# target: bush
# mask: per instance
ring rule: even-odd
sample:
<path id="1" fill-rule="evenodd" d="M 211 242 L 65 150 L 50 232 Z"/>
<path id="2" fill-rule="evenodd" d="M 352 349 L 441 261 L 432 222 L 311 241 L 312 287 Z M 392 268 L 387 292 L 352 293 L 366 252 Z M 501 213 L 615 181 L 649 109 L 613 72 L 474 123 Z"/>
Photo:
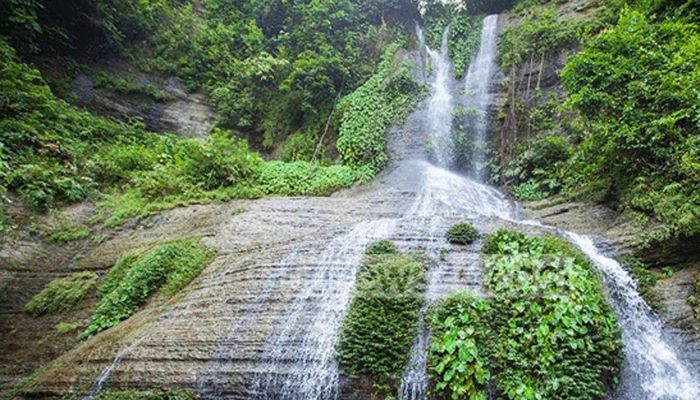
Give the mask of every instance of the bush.
<path id="1" fill-rule="evenodd" d="M 286 162 L 307 161 L 311 161 L 315 151 L 316 145 L 316 139 L 314 136 L 307 133 L 295 133 L 288 138 L 284 146 L 282 160 Z"/>
<path id="2" fill-rule="evenodd" d="M 446 234 L 448 241 L 453 244 L 463 245 L 467 245 L 472 243 L 477 240 L 479 236 L 479 232 L 473 225 L 466 223 L 458 223 L 449 228 Z"/>
<path id="3" fill-rule="evenodd" d="M 392 241 L 386 240 L 380 240 L 369 244 L 365 251 L 365 255 L 370 256 L 376 256 L 388 254 L 398 254 L 399 252 L 398 248 Z"/>
<path id="4" fill-rule="evenodd" d="M 357 176 L 351 168 L 339 165 L 324 167 L 315 164 L 304 162 L 285 163 L 278 161 L 271 161 L 263 163 L 252 186 L 267 195 L 294 196 L 325 196 L 343 188 L 349 187 L 357 180 Z"/>
<path id="5" fill-rule="evenodd" d="M 450 296 L 430 308 L 429 318 L 432 341 L 429 356 L 429 369 L 435 383 L 435 390 L 440 398 L 456 400 L 462 399 L 479 400 L 487 400 L 487 386 L 491 376 L 490 367 L 491 330 L 489 324 L 491 310 L 488 302 L 480 299 L 469 293 L 458 293 Z"/>
<path id="6" fill-rule="evenodd" d="M 495 384 L 498 391 L 507 399 L 537 398 L 589 400 L 603 398 L 609 387 L 615 383 L 621 369 L 623 354 L 620 331 L 614 313 L 604 297 L 604 290 L 598 273 L 582 254 L 565 241 L 557 237 L 529 238 L 517 232 L 501 230 L 487 237 L 485 250 L 490 256 L 485 260 L 486 284 L 492 296 L 491 302 L 496 341 L 494 345 L 493 368 L 497 373 Z"/>
<path id="7" fill-rule="evenodd" d="M 31 299 L 26 305 L 25 310 L 36 317 L 48 313 L 54 313 L 67 311 L 71 309 L 81 300 L 85 297 L 88 293 L 97 283 L 98 277 L 94 272 L 85 271 L 74 274 L 68 277 L 54 280 L 47 284 L 45 288 Z"/>
<path id="8" fill-rule="evenodd" d="M 387 396 L 396 394 L 401 376 L 409 360 L 410 350 L 418 329 L 418 320 L 425 289 L 425 265 L 413 256 L 398 254 L 386 254 L 375 256 L 367 256 L 357 277 L 356 287 L 348 313 L 341 327 L 337 346 L 338 360 L 343 371 L 352 376 L 367 376 L 381 395 Z"/>
<path id="9" fill-rule="evenodd" d="M 188 239 L 168 243 L 149 249 L 123 256 L 108 273 L 98 291 L 100 300 L 88 326 L 80 337 L 86 338 L 118 324 L 122 320 L 126 319 L 133 315 L 152 293 L 160 289 L 164 296 L 171 296 L 192 281 L 209 263 L 213 257 L 214 252 L 200 245 L 198 239 Z"/>

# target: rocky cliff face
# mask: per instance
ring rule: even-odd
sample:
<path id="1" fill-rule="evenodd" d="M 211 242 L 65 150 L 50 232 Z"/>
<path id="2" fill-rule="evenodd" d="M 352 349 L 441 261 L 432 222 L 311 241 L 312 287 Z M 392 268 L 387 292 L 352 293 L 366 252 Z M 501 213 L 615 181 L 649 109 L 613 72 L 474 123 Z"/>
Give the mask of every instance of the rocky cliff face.
<path id="1" fill-rule="evenodd" d="M 77 105 L 86 107 L 104 115 L 109 115 L 119 119 L 132 118 L 141 118 L 149 131 L 172 133 L 189 137 L 202 138 L 208 135 L 216 123 L 216 115 L 209 105 L 206 95 L 201 92 L 188 93 L 185 89 L 182 81 L 176 78 L 163 79 L 141 73 L 138 74 L 137 81 L 141 84 L 153 85 L 167 95 L 167 99 L 156 101 L 144 96 L 117 93 L 113 90 L 97 87 L 94 74 L 83 73 L 78 75 L 71 87 L 77 98 Z"/>

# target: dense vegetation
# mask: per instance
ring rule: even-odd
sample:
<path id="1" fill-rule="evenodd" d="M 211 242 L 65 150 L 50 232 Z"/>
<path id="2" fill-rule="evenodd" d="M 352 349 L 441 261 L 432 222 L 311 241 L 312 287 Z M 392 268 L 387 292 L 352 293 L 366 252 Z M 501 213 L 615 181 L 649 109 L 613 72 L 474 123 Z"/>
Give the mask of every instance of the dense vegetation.
<path id="1" fill-rule="evenodd" d="M 38 316 L 47 313 L 53 313 L 67 311 L 72 308 L 87 295 L 89 291 L 95 287 L 97 283 L 98 277 L 94 272 L 84 271 L 72 275 L 67 277 L 54 280 L 48 283 L 44 289 L 33 297 L 26 305 L 26 310 L 34 316 Z"/>
<path id="2" fill-rule="evenodd" d="M 0 81 L 0 193 L 16 193 L 37 212 L 89 198 L 99 200 L 100 215 L 112 227 L 127 219 L 184 204 L 272 195 L 326 195 L 376 173 L 386 162 L 384 129 L 407 114 L 419 99 L 422 90 L 394 54 L 407 43 L 404 25 L 417 17 L 416 5 L 407 0 L 386 2 L 330 1 L 305 2 L 247 1 L 234 3 L 217 0 L 199 2 L 161 1 L 76 1 L 67 6 L 40 0 L 5 1 L 0 9 L 3 20 L 0 26 L 0 57 L 3 66 Z M 190 90 L 205 89 L 221 117 L 217 128 L 205 142 L 146 132 L 143 125 L 135 121 L 118 122 L 77 109 L 54 94 L 71 98 L 69 81 L 77 71 L 92 71 L 96 87 L 135 97 L 143 96 L 162 103 L 170 98 L 160 87 L 103 71 L 99 67 L 81 64 L 116 54 L 141 71 L 181 77 Z M 282 160 L 293 163 L 266 162 L 237 136 L 244 136 L 265 150 L 282 147 Z M 338 138 L 339 165 L 332 165 L 334 139 Z M 0 231 L 13 224 L 0 212 Z"/>
<path id="3" fill-rule="evenodd" d="M 541 1 L 520 2 L 520 10 L 525 16 L 520 24 L 508 30 L 500 40 L 499 62 L 514 73 L 515 67 L 525 63 L 542 65 L 546 58 L 561 51 L 582 46 L 582 50 L 569 58 L 561 75 L 565 90 L 565 106 L 558 109 L 543 99 L 537 100 L 540 80 L 531 77 L 521 103 L 516 100 L 515 89 L 511 87 L 509 113 L 515 115 L 509 128 L 518 129 L 526 144 L 521 146 L 510 165 L 500 171 L 501 180 L 517 184 L 514 194 L 526 200 L 537 199 L 562 191 L 569 196 L 592 198 L 633 214 L 643 222 L 658 222 L 664 226 L 652 236 L 656 240 L 700 234 L 700 200 L 697 196 L 699 183 L 698 135 L 700 124 L 697 87 L 700 76 L 697 66 L 700 62 L 700 32 L 697 27 L 698 5 L 695 1 L 662 2 L 641 0 L 630 2 L 612 1 L 600 6 L 589 19 L 562 18 L 548 3 L 562 3 Z"/>
<path id="4" fill-rule="evenodd" d="M 337 348 L 339 363 L 344 372 L 351 376 L 363 376 L 369 378 L 378 395 L 387 396 L 396 395 L 402 374 L 409 360 L 411 346 L 418 330 L 419 312 L 423 301 L 426 278 L 426 260 L 422 256 L 399 253 L 390 241 L 381 241 L 368 246 L 364 260 L 357 278 L 355 291 L 346 317 L 340 330 Z"/>
<path id="5" fill-rule="evenodd" d="M 479 232 L 473 225 L 466 223 L 459 223 L 454 225 L 449 228 L 446 234 L 447 240 L 451 243 L 461 245 L 467 245 L 472 243 L 479 238 Z"/>
<path id="6" fill-rule="evenodd" d="M 449 398 L 487 398 L 487 388 L 491 383 L 503 399 L 603 399 L 608 388 L 615 384 L 623 360 L 621 337 L 614 314 L 604 297 L 602 284 L 596 271 L 582 255 L 563 240 L 552 236 L 528 237 L 516 231 L 501 230 L 486 237 L 484 245 L 486 277 L 485 282 L 492 296 L 484 302 L 464 293 L 451 297 L 434 307 L 431 316 L 433 343 L 430 354 L 431 370 L 438 393 Z"/>
<path id="7" fill-rule="evenodd" d="M 125 255 L 111 268 L 98 289 L 99 301 L 88 326 L 82 335 L 84 339 L 113 326 L 133 315 L 144 302 L 158 289 L 164 296 L 171 296 L 191 282 L 211 261 L 213 254 L 211 250 L 200 245 L 198 239 L 189 239 L 171 242 Z"/>

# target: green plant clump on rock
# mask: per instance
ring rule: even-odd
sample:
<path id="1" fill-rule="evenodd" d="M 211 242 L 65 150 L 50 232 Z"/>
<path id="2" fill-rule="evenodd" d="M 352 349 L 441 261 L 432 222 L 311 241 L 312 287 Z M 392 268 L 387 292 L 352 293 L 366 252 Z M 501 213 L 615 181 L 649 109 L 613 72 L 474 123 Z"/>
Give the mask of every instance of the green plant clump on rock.
<path id="1" fill-rule="evenodd" d="M 431 318 L 433 341 L 430 354 L 430 369 L 438 393 L 447 399 L 485 399 L 488 387 L 495 388 L 498 398 L 513 400 L 557 399 L 596 400 L 604 398 L 608 389 L 616 384 L 623 361 L 621 334 L 615 316 L 604 295 L 604 290 L 598 273 L 582 254 L 565 241 L 555 236 L 528 237 L 518 231 L 500 230 L 486 237 L 484 245 L 486 277 L 485 282 L 491 296 L 488 300 L 479 300 L 468 294 L 454 295 L 433 308 Z"/>
<path id="2" fill-rule="evenodd" d="M 423 301 L 426 279 L 426 262 L 418 255 L 410 255 L 397 253 L 394 248 L 385 244 L 370 246 L 357 278 L 356 287 L 348 314 L 341 327 L 337 346 L 338 360 L 343 371 L 351 376 L 363 376 L 368 377 L 380 396 L 396 395 L 402 374 L 409 360 L 411 347 L 418 330 L 419 313 Z"/>
<path id="3" fill-rule="evenodd" d="M 434 377 L 435 391 L 442 398 L 448 398 L 452 400 L 468 399 L 473 400 L 487 400 L 487 384 L 491 378 L 490 363 L 490 327 L 488 322 L 491 312 L 488 302 L 480 299 L 469 293 L 455 293 L 431 308 L 429 318 L 432 340 L 429 356 L 429 367 Z"/>
<path id="4" fill-rule="evenodd" d="M 458 223 L 449 228 L 446 235 L 447 238 L 450 243 L 461 245 L 467 245 L 472 243 L 477 240 L 479 236 L 479 232 L 473 225 L 466 223 Z"/>
<path id="5" fill-rule="evenodd" d="M 100 300 L 88 326 L 81 336 L 86 338 L 116 325 L 121 321 L 133 315 L 149 296 L 159 289 L 164 296 L 171 296 L 191 282 L 209 263 L 214 255 L 213 251 L 199 244 L 199 239 L 188 239 L 166 243 L 144 251 L 128 254 L 121 258 L 109 272 L 98 290 Z"/>
<path id="6" fill-rule="evenodd" d="M 67 277 L 54 280 L 47 284 L 45 288 L 31 299 L 26 305 L 26 311 L 33 315 L 38 316 L 47 313 L 54 313 L 69 310 L 85 297 L 90 290 L 97 284 L 98 276 L 94 272 L 84 271 L 72 275 Z"/>

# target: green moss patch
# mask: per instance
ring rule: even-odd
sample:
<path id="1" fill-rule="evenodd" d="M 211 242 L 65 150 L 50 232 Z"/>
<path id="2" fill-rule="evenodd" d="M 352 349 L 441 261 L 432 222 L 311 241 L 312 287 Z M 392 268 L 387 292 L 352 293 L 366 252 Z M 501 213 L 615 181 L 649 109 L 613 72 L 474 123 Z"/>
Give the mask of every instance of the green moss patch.
<path id="1" fill-rule="evenodd" d="M 214 256 L 213 251 L 199 244 L 199 239 L 188 239 L 166 243 L 150 249 L 125 255 L 115 265 L 108 273 L 98 291 L 100 300 L 88 326 L 81 336 L 85 338 L 116 325 L 121 321 L 130 317 L 154 293 L 159 290 L 164 296 L 171 296 L 189 283 L 207 266 Z"/>
<path id="2" fill-rule="evenodd" d="M 427 263 L 421 256 L 397 253 L 389 246 L 382 246 L 388 249 L 382 254 L 372 251 L 366 256 L 358 276 L 355 290 L 348 314 L 341 327 L 337 349 L 340 366 L 345 373 L 351 376 L 363 376 L 369 378 L 380 396 L 396 395 L 402 373 L 408 363 L 412 344 L 418 330 L 419 314 L 424 296 Z M 378 247 L 370 246 L 369 251 Z"/>
<path id="3" fill-rule="evenodd" d="M 87 295 L 90 290 L 97 284 L 98 276 L 93 272 L 86 271 L 77 273 L 65 278 L 56 279 L 47 284 L 45 288 L 31 299 L 25 306 L 26 311 L 35 316 L 37 316 L 48 313 L 54 313 L 68 311 Z"/>

